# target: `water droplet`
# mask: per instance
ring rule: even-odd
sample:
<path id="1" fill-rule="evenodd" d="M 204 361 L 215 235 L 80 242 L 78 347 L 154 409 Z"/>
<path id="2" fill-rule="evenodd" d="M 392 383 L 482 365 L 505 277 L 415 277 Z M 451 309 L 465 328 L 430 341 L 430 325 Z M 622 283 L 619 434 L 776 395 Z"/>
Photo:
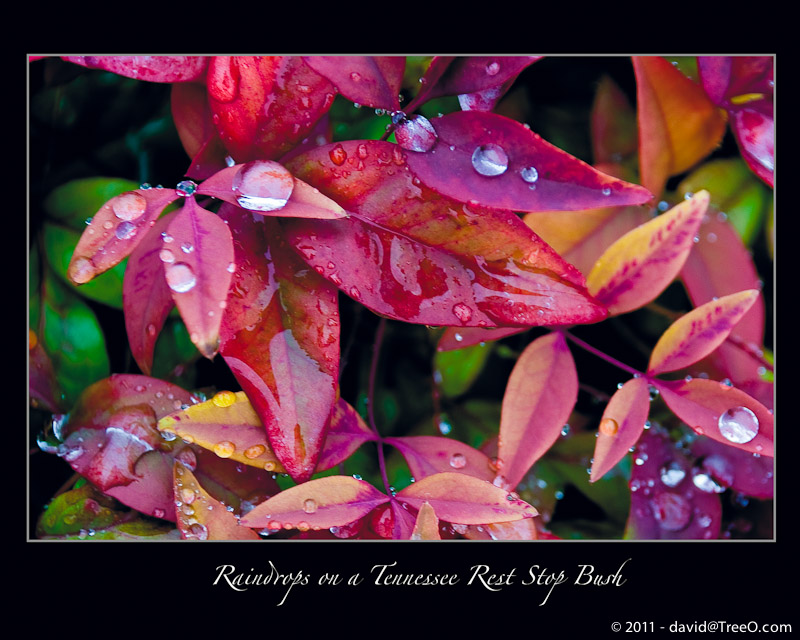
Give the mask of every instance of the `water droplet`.
<path id="1" fill-rule="evenodd" d="M 228 458 L 234 453 L 236 448 L 234 443 L 229 441 L 222 441 L 217 443 L 213 446 L 213 450 L 216 455 L 222 458 Z"/>
<path id="2" fill-rule="evenodd" d="M 178 183 L 176 187 L 176 191 L 178 195 L 183 197 L 190 196 L 194 194 L 197 188 L 197 184 L 190 180 L 185 180 Z"/>
<path id="3" fill-rule="evenodd" d="M 438 137 L 434 128 L 428 119 L 420 115 L 418 115 L 402 121 L 395 131 L 397 143 L 404 149 L 417 152 L 426 152 L 433 148 L 436 143 Z"/>
<path id="4" fill-rule="evenodd" d="M 165 248 L 160 251 L 159 256 L 162 262 L 171 264 L 175 262 L 175 257 L 173 253 L 170 249 Z"/>
<path id="5" fill-rule="evenodd" d="M 670 531 L 679 531 L 687 526 L 692 516 L 692 509 L 690 503 L 682 496 L 674 493 L 660 492 L 653 498 L 651 503 L 653 512 L 656 520 L 661 528 Z"/>
<path id="6" fill-rule="evenodd" d="M 191 470 L 195 469 L 197 465 L 197 461 L 196 454 L 188 446 L 180 451 L 176 457 L 176 459 L 184 465 Z M 184 440 L 186 439 L 184 436 Z"/>
<path id="7" fill-rule="evenodd" d="M 119 239 L 128 239 L 132 237 L 136 234 L 137 228 L 135 224 L 128 221 L 124 221 L 119 224 L 115 230 L 115 236 Z"/>
<path id="8" fill-rule="evenodd" d="M 229 391 L 221 391 L 214 395 L 212 399 L 212 403 L 216 406 L 222 408 L 228 407 L 232 405 L 236 402 L 236 396 L 235 392 Z"/>
<path id="9" fill-rule="evenodd" d="M 274 211 L 284 207 L 291 195 L 294 187 L 294 178 L 288 170 L 275 161 L 257 160 L 243 165 L 237 173 L 232 182 L 232 188 L 241 207 L 254 211 Z"/>
<path id="10" fill-rule="evenodd" d="M 615 436 L 619 429 L 619 425 L 617 421 L 611 418 L 603 418 L 600 423 L 599 428 L 599 433 L 608 436 Z"/>
<path id="11" fill-rule="evenodd" d="M 473 167 L 479 174 L 489 177 L 500 175 L 504 173 L 508 167 L 508 157 L 505 151 L 498 145 L 491 143 L 477 147 L 474 151 L 471 159 Z"/>
<path id="12" fill-rule="evenodd" d="M 488 75 L 493 76 L 497 74 L 500 70 L 500 66 L 498 62 L 494 61 L 487 65 L 485 70 Z"/>
<path id="13" fill-rule="evenodd" d="M 244 451 L 244 456 L 249 459 L 253 459 L 258 457 L 266 452 L 266 447 L 260 444 L 256 444 L 249 447 Z"/>
<path id="14" fill-rule="evenodd" d="M 659 473 L 662 482 L 669 487 L 676 487 L 684 479 L 686 472 L 679 463 L 675 461 L 672 461 L 661 468 Z"/>
<path id="15" fill-rule="evenodd" d="M 455 316 L 463 323 L 468 323 L 472 316 L 472 311 L 470 307 L 463 303 L 459 302 L 453 306 L 452 311 Z"/>
<path id="16" fill-rule="evenodd" d="M 165 272 L 165 278 L 170 289 L 178 293 L 184 293 L 189 291 L 196 285 L 196 278 L 194 273 L 189 265 L 185 263 L 174 263 L 167 268 Z"/>
<path id="17" fill-rule="evenodd" d="M 303 503 L 303 511 L 308 514 L 314 514 L 317 510 L 318 506 L 315 500 L 311 498 L 307 498 Z"/>
<path id="18" fill-rule="evenodd" d="M 187 536 L 195 539 L 202 540 L 208 540 L 208 530 L 204 524 L 198 523 L 193 523 L 189 528 L 187 532 Z"/>
<path id="19" fill-rule="evenodd" d="M 610 196 L 611 194 L 611 188 L 609 187 L 604 187 L 601 192 L 603 196 Z"/>
<path id="20" fill-rule="evenodd" d="M 725 488 L 720 485 L 707 473 L 700 471 L 693 473 L 692 481 L 695 487 L 696 487 L 702 491 L 709 493 L 721 493 L 725 491 Z"/>
<path id="21" fill-rule="evenodd" d="M 186 505 L 193 503 L 196 498 L 196 494 L 194 490 L 185 486 L 179 493 L 181 499 L 183 503 L 188 504 Z"/>
<path id="22" fill-rule="evenodd" d="M 153 516 L 157 518 L 164 518 L 166 514 L 165 510 L 160 508 L 155 508 L 153 512 Z"/>
<path id="23" fill-rule="evenodd" d="M 185 242 L 181 244 L 181 249 L 184 253 L 188 254 L 194 251 L 194 247 L 191 243 Z"/>
<path id="24" fill-rule="evenodd" d="M 340 166 L 346 161 L 347 157 L 347 153 L 341 144 L 337 144 L 334 148 L 329 151 L 329 156 L 331 160 L 335 165 Z"/>
<path id="25" fill-rule="evenodd" d="M 532 184 L 537 182 L 539 176 L 538 171 L 534 166 L 530 166 L 524 168 L 520 170 L 520 174 L 523 180 L 527 183 Z"/>
<path id="26" fill-rule="evenodd" d="M 124 221 L 130 221 L 135 220 L 142 216 L 145 212 L 147 207 L 147 201 L 142 195 L 135 192 L 129 192 L 119 196 L 112 201 L 112 210 L 117 218 Z"/>
<path id="27" fill-rule="evenodd" d="M 759 428 L 759 421 L 754 412 L 747 408 L 742 406 L 730 409 L 720 415 L 718 421 L 718 428 L 723 437 L 732 442 L 742 444 L 752 441 L 758 434 Z"/>
<path id="28" fill-rule="evenodd" d="M 450 466 L 455 469 L 463 469 L 466 465 L 467 461 L 465 456 L 460 453 L 455 453 L 451 455 L 449 462 Z"/>

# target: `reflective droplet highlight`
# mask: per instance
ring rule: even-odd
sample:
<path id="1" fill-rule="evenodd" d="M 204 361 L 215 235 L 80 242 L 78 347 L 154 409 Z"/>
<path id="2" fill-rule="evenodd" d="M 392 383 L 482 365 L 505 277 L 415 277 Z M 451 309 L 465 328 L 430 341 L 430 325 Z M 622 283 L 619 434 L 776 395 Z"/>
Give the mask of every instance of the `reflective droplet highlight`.
<path id="1" fill-rule="evenodd" d="M 236 195 L 237 202 L 243 208 L 254 211 L 274 211 L 284 207 L 291 195 L 294 187 L 294 179 L 290 172 L 277 162 L 260 160 L 250 162 L 242 166 L 234 177 L 232 184 L 232 189 Z"/>
<path id="2" fill-rule="evenodd" d="M 463 323 L 468 323 L 472 316 L 472 311 L 470 307 L 463 303 L 458 303 L 454 305 L 452 310 L 454 315 Z"/>
<path id="3" fill-rule="evenodd" d="M 455 469 L 462 469 L 466 466 L 467 462 L 466 458 L 463 454 L 459 453 L 455 453 L 451 455 L 449 462 L 450 466 Z"/>
<path id="4" fill-rule="evenodd" d="M 122 221 L 115 230 L 115 234 L 116 238 L 123 240 L 124 239 L 128 239 L 134 236 L 137 229 L 135 224 L 131 222 L 127 221 Z"/>
<path id="5" fill-rule="evenodd" d="M 185 197 L 190 196 L 194 194 L 197 188 L 197 184 L 190 180 L 185 180 L 178 183 L 176 187 L 176 191 L 179 196 Z"/>
<path id="6" fill-rule="evenodd" d="M 480 174 L 489 177 L 497 176 L 505 173 L 508 167 L 508 157 L 505 151 L 497 144 L 489 143 L 478 147 L 474 150 L 471 160 L 474 169 Z"/>
<path id="7" fill-rule="evenodd" d="M 685 478 L 686 472 L 679 463 L 672 461 L 660 469 L 660 479 L 666 486 L 673 487 L 677 486 Z"/>
<path id="8" fill-rule="evenodd" d="M 538 171 L 535 167 L 531 166 L 524 168 L 520 170 L 520 175 L 523 180 L 527 183 L 532 184 L 536 182 L 539 176 Z"/>
<path id="9" fill-rule="evenodd" d="M 433 148 L 436 143 L 438 137 L 434 128 L 428 119 L 418 114 L 417 116 L 403 120 L 395 131 L 395 136 L 398 144 L 404 149 L 417 152 L 426 152 Z"/>
<path id="10" fill-rule="evenodd" d="M 117 218 L 124 221 L 130 221 L 135 220 L 142 216 L 145 212 L 147 207 L 147 200 L 140 194 L 133 192 L 128 192 L 117 197 L 112 203 L 112 210 Z"/>
<path id="11" fill-rule="evenodd" d="M 691 505 L 683 496 L 673 493 L 663 492 L 656 495 L 651 502 L 654 516 L 661 528 L 670 531 L 678 531 L 686 527 L 691 519 L 692 511 Z"/>
<path id="12" fill-rule="evenodd" d="M 165 272 L 165 278 L 170 289 L 178 293 L 184 293 L 189 291 L 196 285 L 196 277 L 191 267 L 185 263 L 174 263 L 167 268 Z"/>
<path id="13" fill-rule="evenodd" d="M 718 420 L 718 427 L 721 435 L 731 442 L 741 444 L 752 441 L 758 434 L 759 428 L 759 421 L 754 412 L 747 408 L 740 406 L 741 407 L 732 408 L 721 414 Z"/>

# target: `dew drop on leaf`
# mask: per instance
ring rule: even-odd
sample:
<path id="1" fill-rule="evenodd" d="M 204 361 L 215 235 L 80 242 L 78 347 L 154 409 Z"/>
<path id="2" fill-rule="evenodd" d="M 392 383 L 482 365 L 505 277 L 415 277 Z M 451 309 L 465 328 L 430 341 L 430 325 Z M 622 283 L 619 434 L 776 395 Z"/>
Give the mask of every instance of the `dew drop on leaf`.
<path id="1" fill-rule="evenodd" d="M 508 169 L 508 157 L 505 151 L 498 145 L 491 143 L 477 147 L 474 151 L 471 159 L 473 167 L 479 174 L 489 177 L 497 176 L 502 174 Z"/>
<path id="2" fill-rule="evenodd" d="M 691 518 L 692 512 L 692 508 L 690 504 L 683 496 L 673 493 L 661 492 L 654 497 L 651 503 L 655 518 L 661 528 L 670 531 L 679 531 L 687 526 Z"/>
<path id="3" fill-rule="evenodd" d="M 284 207 L 292 193 L 294 186 L 294 179 L 287 169 L 275 161 L 257 160 L 243 165 L 234 177 L 232 184 L 232 189 L 236 195 L 238 204 L 243 208 L 254 211 L 274 211 Z"/>
<path id="4" fill-rule="evenodd" d="M 537 182 L 539 176 L 538 171 L 534 166 L 529 166 L 520 170 L 520 175 L 525 183 L 533 184 Z"/>
<path id="5" fill-rule="evenodd" d="M 208 531 L 204 524 L 197 523 L 193 523 L 189 528 L 187 533 L 190 538 L 201 540 L 208 540 Z"/>
<path id="6" fill-rule="evenodd" d="M 660 476 L 661 480 L 666 486 L 673 487 L 677 486 L 685 477 L 686 473 L 680 464 L 675 461 L 671 461 L 660 469 Z"/>
<path id="7" fill-rule="evenodd" d="M 455 469 L 461 469 L 465 467 L 467 462 L 466 458 L 463 454 L 459 453 L 455 453 L 451 455 L 449 462 L 450 466 Z"/>
<path id="8" fill-rule="evenodd" d="M 752 441 L 758 434 L 759 428 L 759 422 L 757 417 L 749 408 L 739 406 L 728 410 L 720 415 L 718 421 L 718 427 L 721 435 L 731 442 L 742 444 Z"/>
<path id="9" fill-rule="evenodd" d="M 185 242 L 181 244 L 181 249 L 184 253 L 188 254 L 194 251 L 194 247 L 191 243 Z"/>
<path id="10" fill-rule="evenodd" d="M 496 75 L 500 71 L 500 66 L 498 62 L 494 61 L 487 65 L 485 70 L 486 70 L 487 75 L 492 76 Z"/>
<path id="11" fill-rule="evenodd" d="M 329 155 L 330 159 L 335 165 L 340 166 L 346 161 L 347 157 L 347 153 L 341 144 L 337 144 L 334 148 L 330 150 Z"/>
<path id="12" fill-rule="evenodd" d="M 188 504 L 193 503 L 196 497 L 195 491 L 187 487 L 180 490 L 180 497 L 183 503 Z"/>
<path id="13" fill-rule="evenodd" d="M 258 457 L 267 451 L 265 445 L 257 444 L 247 448 L 244 452 L 245 457 L 249 459 L 253 459 Z"/>
<path id="14" fill-rule="evenodd" d="M 176 191 L 179 196 L 185 197 L 193 195 L 196 192 L 197 184 L 190 180 L 185 180 L 178 183 L 176 187 Z"/>
<path id="15" fill-rule="evenodd" d="M 128 221 L 124 221 L 119 224 L 115 230 L 115 235 L 119 240 L 127 239 L 131 238 L 136 232 L 136 225 Z"/>
<path id="16" fill-rule="evenodd" d="M 212 399 L 212 403 L 216 406 L 222 408 L 228 407 L 234 404 L 236 400 L 236 395 L 234 392 L 225 390 L 227 391 L 221 391 L 215 394 Z"/>
<path id="17" fill-rule="evenodd" d="M 222 441 L 217 443 L 213 446 L 213 450 L 216 455 L 222 458 L 228 458 L 234 453 L 235 449 L 235 444 L 229 441 Z"/>
<path id="18" fill-rule="evenodd" d="M 463 303 L 458 303 L 454 305 L 452 310 L 454 315 L 463 323 L 468 323 L 472 316 L 472 311 L 470 307 Z"/>
<path id="19" fill-rule="evenodd" d="M 417 116 L 403 120 L 395 131 L 397 143 L 403 148 L 407 150 L 419 152 L 426 152 L 433 148 L 436 143 L 438 137 L 434 128 L 428 119 L 418 114 Z"/>
<path id="20" fill-rule="evenodd" d="M 316 513 L 317 509 L 317 504 L 315 500 L 311 498 L 307 498 L 303 503 L 303 511 L 308 514 Z"/>
<path id="21" fill-rule="evenodd" d="M 165 248 L 160 251 L 159 256 L 162 262 L 170 264 L 175 262 L 175 257 L 173 253 L 170 249 Z"/>
<path id="22" fill-rule="evenodd" d="M 196 285 L 196 278 L 194 273 L 189 265 L 185 263 L 174 263 L 167 268 L 165 272 L 165 277 L 168 285 L 171 290 L 178 293 L 184 293 L 189 291 Z"/>
<path id="23" fill-rule="evenodd" d="M 609 436 L 615 436 L 619 429 L 619 425 L 615 419 L 609 418 L 604 418 L 600 423 L 599 428 L 599 432 L 604 435 Z"/>
<path id="24" fill-rule="evenodd" d="M 117 218 L 124 221 L 130 221 L 135 220 L 143 215 L 147 207 L 147 200 L 141 195 L 134 192 L 128 192 L 117 197 L 112 204 L 112 210 Z"/>

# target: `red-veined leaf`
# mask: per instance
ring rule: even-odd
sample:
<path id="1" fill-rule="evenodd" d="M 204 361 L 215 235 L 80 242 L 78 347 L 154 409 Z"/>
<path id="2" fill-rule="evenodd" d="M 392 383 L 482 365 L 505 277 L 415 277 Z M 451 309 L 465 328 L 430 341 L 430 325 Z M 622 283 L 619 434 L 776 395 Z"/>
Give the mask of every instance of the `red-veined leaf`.
<path id="1" fill-rule="evenodd" d="M 209 101 L 216 125 L 225 146 L 238 163 L 258 159 L 273 160 L 279 158 L 305 138 L 333 102 L 336 90 L 331 83 L 314 71 L 298 57 L 265 56 L 261 57 L 235 56 L 216 56 L 211 59 L 207 77 Z"/>
<path id="2" fill-rule="evenodd" d="M 101 69 L 138 80 L 162 83 L 178 83 L 202 80 L 209 62 L 209 58 L 205 56 L 143 56 L 117 55 L 115 56 L 65 56 L 63 59 L 88 68 Z"/>
<path id="3" fill-rule="evenodd" d="M 461 111 L 430 120 L 438 138 L 435 146 L 426 152 L 408 151 L 407 160 L 410 169 L 428 188 L 461 202 L 476 201 L 487 207 L 524 212 L 555 210 L 579 210 L 595 207 L 645 203 L 653 197 L 646 189 L 599 172 L 584 162 L 550 144 L 519 122 L 498 114 L 474 111 Z"/>
<path id="4" fill-rule="evenodd" d="M 704 379 L 690 379 L 691 380 L 667 381 L 653 380 L 667 406 L 684 422 L 697 433 L 727 445 L 769 457 L 774 455 L 773 435 L 775 418 L 765 406 L 744 392 L 723 382 Z"/>
<path id="5" fill-rule="evenodd" d="M 130 255 L 123 280 L 123 304 L 126 330 L 132 354 L 141 371 L 148 376 L 151 372 L 155 343 L 174 304 L 171 292 L 163 276 L 164 264 L 159 255 L 163 247 L 161 234 L 164 233 L 177 212 L 171 212 L 158 220 L 151 231 Z"/>
<path id="6" fill-rule="evenodd" d="M 620 461 L 641 436 L 649 411 L 650 400 L 648 382 L 643 378 L 633 378 L 614 393 L 607 405 L 600 421 L 591 469 L 590 483 L 597 481 Z"/>
<path id="7" fill-rule="evenodd" d="M 722 514 L 722 508 L 719 495 L 698 490 L 693 483 L 690 471 L 691 463 L 666 435 L 651 429 L 643 434 L 636 447 L 637 464 L 632 466 L 630 486 L 631 490 L 631 507 L 625 535 L 626 539 L 707 539 L 719 537 Z"/>
<path id="8" fill-rule="evenodd" d="M 662 334 L 651 353 L 648 369 L 648 375 L 655 375 L 684 368 L 694 363 L 714 351 L 727 337 L 737 323 L 753 304 L 759 295 L 758 290 L 751 289 L 717 299 L 697 307 L 677 320 Z"/>
<path id="9" fill-rule="evenodd" d="M 398 449 L 406 461 L 413 477 L 418 480 L 436 473 L 453 472 L 468 474 L 489 481 L 495 477 L 495 471 L 488 456 L 468 445 L 458 441 L 436 436 L 404 436 L 406 437 L 387 438 L 383 441 Z"/>
<path id="10" fill-rule="evenodd" d="M 264 215 L 332 219 L 346 217 L 346 212 L 334 201 L 323 195 L 316 189 L 291 175 L 282 165 L 276 162 L 259 160 L 242 165 L 235 165 L 218 172 L 199 186 L 197 193 L 201 195 L 209 195 L 253 212 Z"/>
<path id="11" fill-rule="evenodd" d="M 181 142 L 191 160 L 190 166 L 185 175 L 196 180 L 203 180 L 226 167 L 225 157 L 227 152 L 213 122 L 210 108 L 208 102 L 207 91 L 204 86 L 192 83 L 177 83 L 172 85 L 170 100 L 171 113 Z"/>
<path id="12" fill-rule="evenodd" d="M 693 240 L 708 207 L 709 193 L 701 190 L 691 198 L 680 203 L 667 212 L 625 234 L 609 247 L 597 261 L 587 277 L 587 287 L 591 294 L 607 306 L 610 314 L 621 314 L 643 306 L 656 298 L 680 272 L 694 244 Z"/>
<path id="13" fill-rule="evenodd" d="M 428 476 L 410 485 L 398 493 L 396 497 L 401 504 L 405 503 L 416 509 L 420 509 L 425 502 L 429 503 L 441 521 L 463 524 L 485 524 L 499 522 L 507 522 L 535 516 L 537 512 L 533 507 L 492 483 L 469 475 L 452 472 L 445 472 Z"/>
<path id="14" fill-rule="evenodd" d="M 330 421 L 324 445 L 317 464 L 317 471 L 329 469 L 346 460 L 365 442 L 377 440 L 377 435 L 372 431 L 353 407 L 340 397 L 331 410 Z"/>
<path id="15" fill-rule="evenodd" d="M 216 215 L 198 206 L 193 197 L 187 197 L 183 209 L 172 219 L 167 228 L 167 235 L 162 236 L 162 249 L 159 255 L 164 264 L 164 277 L 193 342 L 204 356 L 210 359 L 218 352 L 220 326 L 231 280 L 231 272 L 229 268 L 234 258 L 232 238 L 227 225 Z"/>
<path id="16" fill-rule="evenodd" d="M 400 106 L 398 97 L 401 88 L 405 66 L 405 56 L 310 56 L 302 58 L 304 62 L 316 72 L 330 81 L 339 93 L 352 102 L 365 106 L 393 111 L 399 110 Z"/>
<path id="17" fill-rule="evenodd" d="M 174 492 L 177 509 L 177 524 L 183 540 L 260 540 L 259 535 L 250 528 L 239 526 L 236 516 L 226 510 L 225 506 L 205 491 L 191 471 L 182 464 L 174 462 Z"/>
<path id="18" fill-rule="evenodd" d="M 139 189 L 123 193 L 111 199 L 91 218 L 91 222 L 84 231 L 76 247 L 68 268 L 68 275 L 75 284 L 82 284 L 116 265 L 129 255 L 144 238 L 166 206 L 180 197 L 175 189 Z"/>
<path id="19" fill-rule="evenodd" d="M 226 203 L 220 210 L 220 216 L 228 222 L 233 236 L 236 268 L 231 286 L 221 332 L 221 354 L 250 400 L 265 427 L 272 448 L 290 475 L 298 482 L 308 479 L 314 472 L 324 441 L 330 415 L 335 401 L 339 361 L 339 315 L 336 289 L 312 270 L 284 243 L 279 225 L 274 218 L 255 217 Z"/>
<path id="20" fill-rule="evenodd" d="M 563 335 L 557 331 L 531 341 L 517 360 L 511 374 L 504 394 L 498 444 L 497 479 L 504 486 L 512 488 L 516 486 L 532 466 L 556 441 L 568 419 L 577 400 L 578 380 L 573 358 Z"/>
<path id="21" fill-rule="evenodd" d="M 637 99 L 639 138 L 640 172 L 643 185 L 655 195 L 661 194 L 668 178 L 687 170 L 711 153 L 721 141 L 726 128 L 724 113 L 709 99 L 702 87 L 694 83 L 663 57 L 633 56 L 633 63 L 637 84 Z"/>
<path id="22" fill-rule="evenodd" d="M 272 531 L 276 531 L 282 528 L 321 529 L 345 525 L 361 518 L 378 506 L 390 500 L 389 496 L 382 493 L 366 482 L 349 476 L 329 476 L 312 480 L 285 490 L 260 504 L 240 519 L 240 524 L 254 528 L 266 528 Z"/>
<path id="23" fill-rule="evenodd" d="M 439 520 L 432 506 L 427 502 L 424 501 L 418 513 L 414 528 L 410 536 L 410 540 L 440 540 L 441 536 L 439 532 Z"/>

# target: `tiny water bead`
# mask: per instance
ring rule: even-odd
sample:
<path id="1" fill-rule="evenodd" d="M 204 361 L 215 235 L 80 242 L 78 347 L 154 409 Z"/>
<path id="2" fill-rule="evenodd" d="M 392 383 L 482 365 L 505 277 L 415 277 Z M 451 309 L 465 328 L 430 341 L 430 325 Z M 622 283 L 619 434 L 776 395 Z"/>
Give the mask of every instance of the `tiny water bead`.
<path id="1" fill-rule="evenodd" d="M 141 217 L 145 212 L 147 208 L 147 201 L 142 195 L 135 192 L 128 192 L 117 197 L 112 203 L 112 210 L 117 218 L 124 221 L 132 221 Z"/>
<path id="2" fill-rule="evenodd" d="M 159 253 L 159 257 L 162 262 L 170 264 L 175 262 L 175 257 L 173 252 L 167 248 L 163 248 Z"/>
<path id="3" fill-rule="evenodd" d="M 236 195 L 237 203 L 243 208 L 254 211 L 273 211 L 283 208 L 287 203 L 293 191 L 294 185 L 294 178 L 288 170 L 278 163 L 273 161 L 258 160 L 244 164 L 235 175 L 232 184 L 232 189 Z"/>
<path id="4" fill-rule="evenodd" d="M 496 75 L 500 70 L 500 66 L 498 62 L 494 61 L 486 65 L 485 71 L 487 75 L 492 76 Z"/>
<path id="5" fill-rule="evenodd" d="M 464 303 L 458 303 L 453 306 L 452 310 L 454 315 L 463 323 L 468 323 L 472 316 L 472 309 Z"/>
<path id="6" fill-rule="evenodd" d="M 533 166 L 529 166 L 521 169 L 520 171 L 520 175 L 523 181 L 527 183 L 532 185 L 538 181 L 539 175 L 538 170 Z"/>
<path id="7" fill-rule="evenodd" d="M 171 290 L 178 293 L 184 293 L 190 291 L 196 284 L 196 277 L 191 267 L 185 263 L 180 262 L 170 265 L 165 271 L 165 277 L 168 285 Z"/>
<path id="8" fill-rule="evenodd" d="M 197 184 L 190 180 L 183 180 L 176 185 L 176 191 L 179 196 L 185 197 L 190 196 L 194 194 L 197 188 Z"/>
<path id="9" fill-rule="evenodd" d="M 759 421 L 755 413 L 746 407 L 739 406 L 728 410 L 720 415 L 718 421 L 718 427 L 721 435 L 731 442 L 739 444 L 743 444 L 751 441 L 758 435 L 759 429 Z"/>
<path id="10" fill-rule="evenodd" d="M 505 151 L 497 144 L 490 143 L 484 145 L 478 146 L 474 151 L 471 158 L 473 168 L 480 174 L 484 176 L 492 177 L 504 174 L 508 167 L 508 157 Z"/>
<path id="11" fill-rule="evenodd" d="M 455 453 L 451 455 L 449 462 L 450 466 L 455 469 L 462 469 L 466 466 L 467 462 L 466 458 L 463 454 L 459 453 Z"/>
<path id="12" fill-rule="evenodd" d="M 660 469 L 659 475 L 662 482 L 669 487 L 674 487 L 681 483 L 686 476 L 686 472 L 680 464 L 675 461 L 671 461 Z"/>
<path id="13" fill-rule="evenodd" d="M 420 115 L 414 117 L 402 120 L 395 132 L 397 143 L 403 148 L 407 150 L 419 152 L 426 152 L 433 148 L 436 143 L 438 137 L 434 128 L 428 119 Z"/>

